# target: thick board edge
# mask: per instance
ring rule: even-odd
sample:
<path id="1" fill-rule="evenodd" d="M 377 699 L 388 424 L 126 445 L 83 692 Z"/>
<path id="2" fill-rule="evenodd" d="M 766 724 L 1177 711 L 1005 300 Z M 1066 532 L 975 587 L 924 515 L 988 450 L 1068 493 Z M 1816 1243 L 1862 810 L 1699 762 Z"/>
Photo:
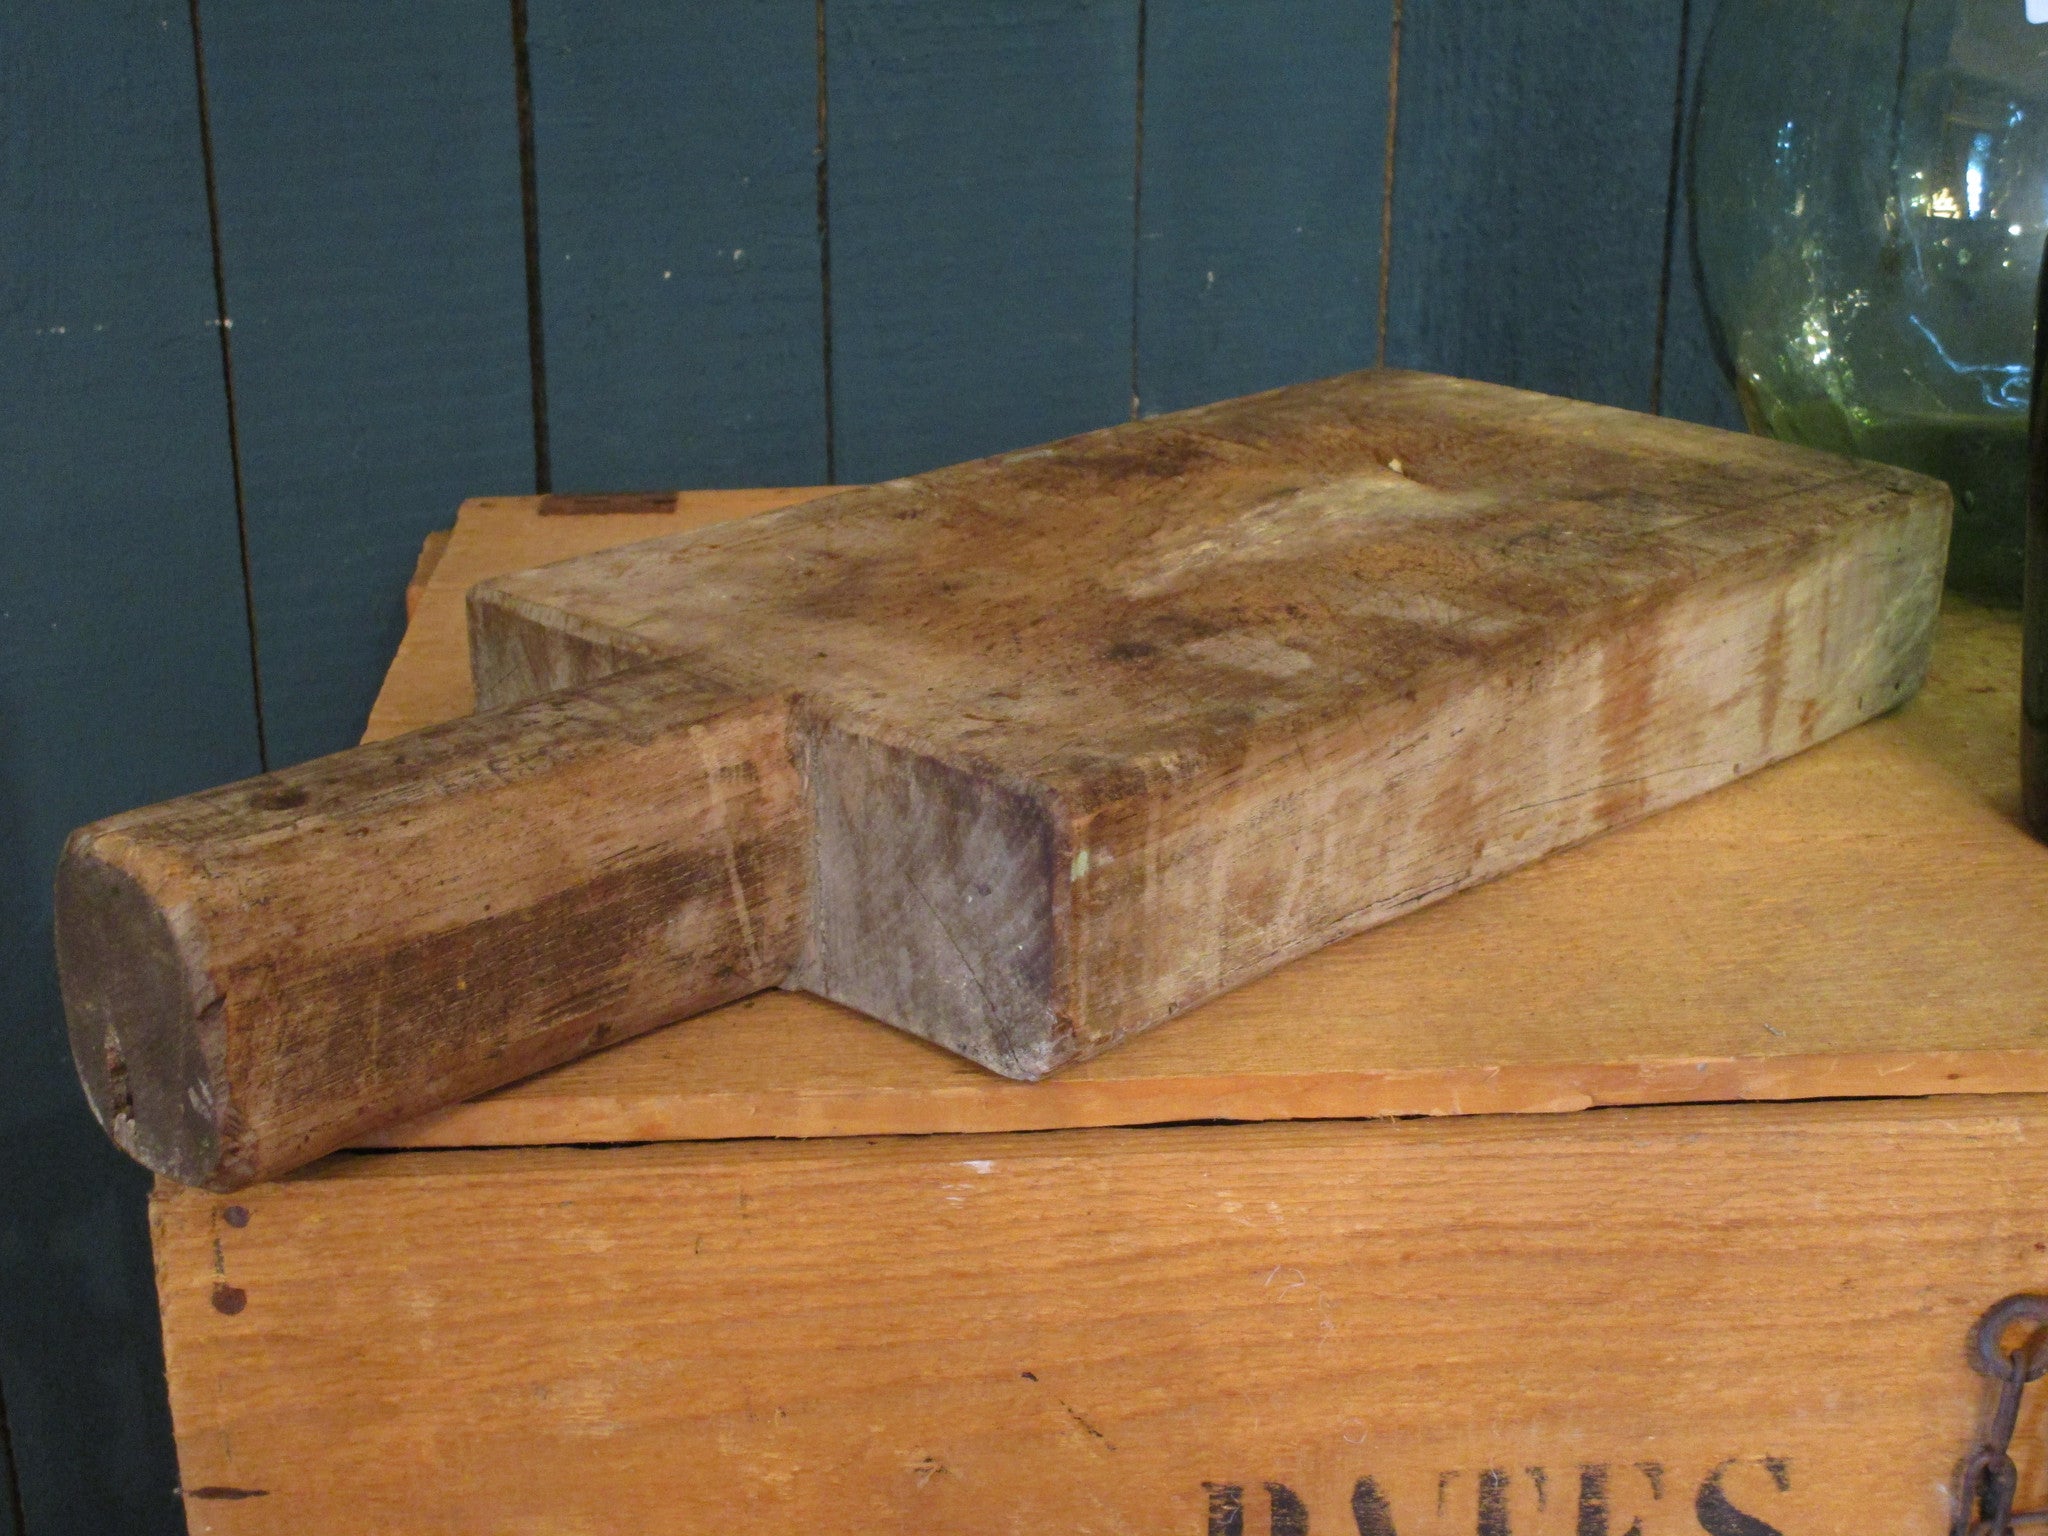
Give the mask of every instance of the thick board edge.
<path id="1" fill-rule="evenodd" d="M 1146 807 L 1144 823 L 1088 832 L 1088 850 L 1114 849 L 1116 868 L 1086 877 L 1122 879 L 1121 900 L 1102 901 L 1072 879 L 1075 939 L 1068 963 L 1069 994 L 1098 1004 L 1080 1023 L 1083 1055 L 1102 1051 L 1199 1003 L 1224 995 L 1302 956 L 1713 791 L 1810 748 L 1914 696 L 1928 672 L 1948 523 L 1945 493 L 1935 485 L 1867 519 L 1838 525 L 1827 539 L 1775 571 L 1731 570 L 1649 601 L 1583 615 L 1547 638 L 1536 663 L 1458 670 L 1423 688 L 1423 707 L 1397 704 L 1305 736 L 1201 798 Z M 1318 822 L 1346 850 L 1380 841 L 1380 860 L 1295 858 L 1281 911 L 1316 910 L 1313 922 L 1260 924 L 1257 845 L 1284 806 L 1302 801 L 1327 807 Z M 1153 934 L 1212 927 L 1216 975 L 1189 977 L 1185 947 L 1153 944 Z"/>

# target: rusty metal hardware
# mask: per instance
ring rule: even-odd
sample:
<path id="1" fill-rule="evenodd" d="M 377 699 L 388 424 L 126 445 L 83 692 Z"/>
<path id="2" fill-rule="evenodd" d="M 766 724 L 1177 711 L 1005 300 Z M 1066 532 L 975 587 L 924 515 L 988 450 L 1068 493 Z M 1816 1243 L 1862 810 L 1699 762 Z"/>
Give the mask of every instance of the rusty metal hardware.
<path id="1" fill-rule="evenodd" d="M 1958 1508 L 1951 1536 L 2008 1536 L 2014 1526 L 2048 1524 L 2048 1508 L 2019 1512 L 2013 1510 L 2018 1474 L 2009 1452 L 2024 1387 L 2048 1372 L 2048 1296 L 2019 1294 L 2005 1298 L 1984 1313 L 1972 1331 L 1968 1352 L 1971 1365 L 1980 1374 L 1999 1382 L 1998 1397 L 1983 1437 L 1964 1462 L 1958 1484 Z M 2024 1340 L 2009 1352 L 2004 1345 L 2005 1336 L 2022 1323 L 2034 1325 Z"/>

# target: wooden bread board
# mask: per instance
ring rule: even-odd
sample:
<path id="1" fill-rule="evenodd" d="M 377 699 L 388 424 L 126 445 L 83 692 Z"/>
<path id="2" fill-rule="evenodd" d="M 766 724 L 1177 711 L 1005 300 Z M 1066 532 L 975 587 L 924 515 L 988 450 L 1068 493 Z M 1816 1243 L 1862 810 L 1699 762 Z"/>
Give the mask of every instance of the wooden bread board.
<path id="1" fill-rule="evenodd" d="M 1477 381 L 1374 369 L 1140 421 L 479 583 L 467 596 L 477 714 L 79 828 L 59 861 L 55 932 L 74 1059 L 89 1101 L 117 1143 L 160 1173 L 223 1191 L 282 1174 L 334 1148 L 669 1023 L 776 986 L 828 998 L 1027 1082 L 1082 1062 L 1316 950 L 1727 784 L 1850 729 L 1917 692 L 1931 653 L 1950 516 L 1947 487 L 1899 469 Z"/>

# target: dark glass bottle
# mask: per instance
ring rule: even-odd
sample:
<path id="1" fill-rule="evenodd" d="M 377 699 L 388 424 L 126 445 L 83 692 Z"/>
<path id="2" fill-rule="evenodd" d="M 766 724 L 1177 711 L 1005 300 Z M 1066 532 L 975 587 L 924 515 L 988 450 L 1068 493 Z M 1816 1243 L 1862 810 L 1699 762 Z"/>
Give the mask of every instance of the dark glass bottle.
<path id="1" fill-rule="evenodd" d="M 2048 399 L 2044 399 L 2043 375 L 2048 372 L 2048 260 L 2038 284 L 2030 422 L 2023 632 L 2021 766 L 2025 818 L 2034 834 L 2048 842 Z"/>

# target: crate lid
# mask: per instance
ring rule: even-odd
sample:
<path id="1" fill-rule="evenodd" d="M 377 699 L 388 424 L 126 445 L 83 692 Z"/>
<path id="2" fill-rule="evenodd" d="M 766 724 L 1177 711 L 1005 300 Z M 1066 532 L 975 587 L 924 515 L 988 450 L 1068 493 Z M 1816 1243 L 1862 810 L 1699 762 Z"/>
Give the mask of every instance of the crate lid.
<path id="1" fill-rule="evenodd" d="M 1020 1130 L 1169 1122 L 1569 1111 L 1597 1105 L 2048 1090 L 2048 854 L 2018 824 L 2018 626 L 2013 617 L 1950 603 L 1923 694 L 1895 713 L 1708 796 L 1328 948 L 1040 1084 L 1015 1083 L 854 1012 L 805 995 L 766 992 L 374 1137 L 379 1146 L 509 1145 Z M 364 739 L 382 739 L 471 709 L 463 595 L 472 583 L 498 574 L 826 494 L 812 489 L 683 493 L 679 496 L 490 498 L 468 502 L 409 592 L 414 612 Z"/>

